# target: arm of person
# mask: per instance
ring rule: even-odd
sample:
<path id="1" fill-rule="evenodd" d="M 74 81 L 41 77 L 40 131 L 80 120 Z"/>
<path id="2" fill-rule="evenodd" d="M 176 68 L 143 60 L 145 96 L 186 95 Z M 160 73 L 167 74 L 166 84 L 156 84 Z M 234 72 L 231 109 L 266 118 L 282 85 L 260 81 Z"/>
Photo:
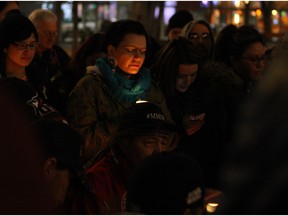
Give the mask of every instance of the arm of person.
<path id="1" fill-rule="evenodd" d="M 82 151 L 82 157 L 84 161 L 88 160 L 94 155 L 100 152 L 106 146 L 112 130 L 111 127 L 112 123 L 110 124 L 105 116 L 105 113 L 102 113 L 99 109 L 99 97 L 101 97 L 101 87 L 100 80 L 95 76 L 91 75 L 87 75 L 80 80 L 72 91 L 68 98 L 67 107 L 66 114 L 67 112 L 67 118 L 72 127 L 76 129 L 85 139 L 85 145 Z"/>

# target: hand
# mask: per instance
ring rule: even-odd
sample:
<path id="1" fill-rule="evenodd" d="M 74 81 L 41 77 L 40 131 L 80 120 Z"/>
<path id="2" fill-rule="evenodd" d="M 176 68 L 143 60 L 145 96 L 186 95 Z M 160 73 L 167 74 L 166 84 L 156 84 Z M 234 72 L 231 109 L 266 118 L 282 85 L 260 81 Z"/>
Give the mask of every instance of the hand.
<path id="1" fill-rule="evenodd" d="M 187 115 L 183 117 L 183 124 L 187 135 L 190 136 L 197 132 L 197 131 L 201 129 L 201 128 L 205 122 L 204 120 L 205 118 L 206 113 L 201 113 L 201 114 L 194 116 L 196 115 Z"/>

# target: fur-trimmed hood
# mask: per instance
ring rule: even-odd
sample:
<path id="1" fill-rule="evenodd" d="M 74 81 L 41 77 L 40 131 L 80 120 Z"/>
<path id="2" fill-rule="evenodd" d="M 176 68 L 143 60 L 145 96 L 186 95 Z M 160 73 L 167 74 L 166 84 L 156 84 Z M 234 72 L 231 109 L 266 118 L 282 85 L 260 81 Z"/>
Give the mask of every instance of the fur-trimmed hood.
<path id="1" fill-rule="evenodd" d="M 213 59 L 214 52 L 214 48 L 215 44 L 214 35 L 210 25 L 207 21 L 203 20 L 194 20 L 196 21 L 191 21 L 184 26 L 181 32 L 180 36 L 183 37 L 188 38 L 188 36 L 191 31 L 195 25 L 195 24 L 199 24 L 198 23 L 203 25 L 207 27 L 211 36 L 210 39 L 211 37 L 211 42 L 212 46 L 211 51 L 209 55 L 210 60 L 212 57 Z"/>

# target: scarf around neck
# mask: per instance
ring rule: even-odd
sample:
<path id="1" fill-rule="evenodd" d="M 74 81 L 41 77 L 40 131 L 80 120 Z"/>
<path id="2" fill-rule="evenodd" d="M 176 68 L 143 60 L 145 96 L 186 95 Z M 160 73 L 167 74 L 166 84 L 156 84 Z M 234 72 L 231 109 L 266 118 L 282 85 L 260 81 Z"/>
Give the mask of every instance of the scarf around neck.
<path id="1" fill-rule="evenodd" d="M 132 75 L 130 79 L 125 78 L 119 75 L 117 72 L 115 73 L 112 71 L 113 67 L 112 65 L 108 63 L 108 58 L 107 57 L 103 58 L 99 58 L 96 62 L 96 65 L 100 70 L 102 76 L 107 86 L 106 89 L 107 93 L 112 97 L 112 99 L 120 102 L 124 102 L 131 103 L 136 102 L 136 100 L 144 99 L 147 91 L 150 87 L 151 83 L 151 79 L 150 72 L 148 69 L 142 67 L 136 75 Z"/>

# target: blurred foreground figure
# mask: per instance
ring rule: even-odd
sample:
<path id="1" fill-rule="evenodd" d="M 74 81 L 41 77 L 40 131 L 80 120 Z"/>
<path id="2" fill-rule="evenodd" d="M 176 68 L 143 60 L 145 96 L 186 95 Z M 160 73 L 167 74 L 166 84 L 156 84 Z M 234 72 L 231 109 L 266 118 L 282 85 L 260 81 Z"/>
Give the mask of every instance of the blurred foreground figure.
<path id="1" fill-rule="evenodd" d="M 51 207 L 52 203 L 49 201 L 44 190 L 44 182 L 42 176 L 41 160 L 42 156 L 40 146 L 33 138 L 32 133 L 33 132 L 26 127 L 27 123 L 30 119 L 26 114 L 19 103 L 12 96 L 8 95 L 4 87 L 0 85 L 0 99 L 1 103 L 0 110 L 0 127 L 1 147 L 0 156 L 1 160 L 0 167 L 1 176 L 0 181 L 0 214 L 52 214 Z"/>
<path id="2" fill-rule="evenodd" d="M 287 38 L 280 45 L 276 47 L 266 70 L 267 74 L 251 96 L 244 108 L 240 117 L 236 135 L 234 139 L 234 144 L 230 149 L 229 155 L 230 155 L 224 174 L 224 181 L 226 196 L 226 203 L 220 214 L 271 214 L 288 214 L 287 198 L 288 186 L 288 177 L 287 172 L 288 168 L 287 157 L 288 151 L 287 147 L 288 139 L 288 118 L 287 114 L 288 104 L 288 64 L 287 60 L 288 56 L 288 43 Z"/>
<path id="3" fill-rule="evenodd" d="M 200 214 L 204 213 L 204 182 L 200 168 L 196 162 L 190 158 L 184 155 L 168 152 L 164 152 L 145 158 L 136 168 L 131 177 L 127 192 L 127 210 L 133 214 L 173 214 L 177 215 L 186 214 Z"/>

